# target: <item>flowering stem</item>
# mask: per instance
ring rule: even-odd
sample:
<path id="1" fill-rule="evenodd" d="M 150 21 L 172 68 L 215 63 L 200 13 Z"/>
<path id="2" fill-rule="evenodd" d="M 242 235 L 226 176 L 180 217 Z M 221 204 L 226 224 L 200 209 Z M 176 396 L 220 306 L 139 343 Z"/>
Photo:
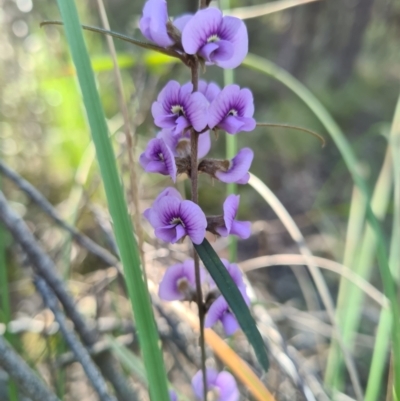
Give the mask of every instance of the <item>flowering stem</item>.
<path id="1" fill-rule="evenodd" d="M 199 257 L 195 249 L 193 249 L 194 262 L 195 266 L 196 292 L 199 317 L 200 333 L 201 364 L 203 380 L 203 395 L 204 401 L 207 401 L 207 393 L 206 370 L 205 362 L 206 358 L 205 351 L 204 326 L 204 321 L 205 317 L 202 291 L 201 286 Z M 191 180 L 191 200 L 198 205 L 198 139 L 200 134 L 192 128 L 191 133 L 191 172 L 190 176 Z M 199 72 L 199 61 L 196 59 L 191 67 L 191 74 L 194 93 L 198 90 Z"/>

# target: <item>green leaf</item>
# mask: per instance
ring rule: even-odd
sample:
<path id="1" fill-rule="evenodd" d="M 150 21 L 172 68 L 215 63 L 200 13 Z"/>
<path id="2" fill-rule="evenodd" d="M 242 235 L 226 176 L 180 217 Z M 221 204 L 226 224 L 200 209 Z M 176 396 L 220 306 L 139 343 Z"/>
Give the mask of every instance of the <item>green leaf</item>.
<path id="1" fill-rule="evenodd" d="M 116 240 L 119 249 L 129 295 L 134 313 L 140 345 L 149 383 L 150 398 L 154 401 L 169 401 L 169 397 L 163 360 L 159 342 L 158 332 L 156 327 L 148 290 L 143 277 L 137 243 L 134 236 L 130 217 L 128 212 L 112 146 L 108 134 L 104 113 L 96 87 L 94 76 L 89 57 L 83 38 L 82 31 L 74 0 L 58 0 L 59 6 L 66 31 L 68 42 L 76 69 L 91 131 L 107 199 L 110 214 L 112 218 Z"/>
<path id="2" fill-rule="evenodd" d="M 218 256 L 208 241 L 206 239 L 199 245 L 193 244 L 201 259 L 236 317 L 240 326 L 248 339 L 254 350 L 259 362 L 265 371 L 268 371 L 269 363 L 265 346 L 261 335 L 258 330 L 254 319 L 251 314 L 249 309 L 244 300 L 242 295 Z"/>

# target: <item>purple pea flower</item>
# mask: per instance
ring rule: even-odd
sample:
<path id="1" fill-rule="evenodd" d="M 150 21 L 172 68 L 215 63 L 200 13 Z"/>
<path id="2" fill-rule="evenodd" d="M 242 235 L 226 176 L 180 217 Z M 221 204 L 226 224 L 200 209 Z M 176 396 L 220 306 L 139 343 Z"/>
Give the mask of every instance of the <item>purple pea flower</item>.
<path id="1" fill-rule="evenodd" d="M 198 54 L 210 64 L 216 64 L 223 68 L 236 68 L 243 60 L 247 54 L 248 50 L 248 36 L 246 27 L 242 20 L 234 17 L 228 16 L 223 17 L 221 11 L 215 8 L 209 8 L 198 11 L 188 22 L 182 32 L 182 44 L 184 49 L 187 54 Z"/>
<path id="2" fill-rule="evenodd" d="M 174 156 L 172 151 L 165 143 L 163 139 L 159 138 L 155 138 L 150 140 L 145 151 L 140 155 L 139 162 L 143 168 L 146 172 L 157 173 L 164 175 L 170 175 L 174 183 L 176 181 L 177 169 Z"/>
<path id="3" fill-rule="evenodd" d="M 198 87 L 198 91 L 203 94 L 210 103 L 216 98 L 221 91 L 220 87 L 215 83 L 213 82 L 208 83 L 204 80 L 200 80 L 199 83 Z"/>
<path id="4" fill-rule="evenodd" d="M 166 188 L 157 198 L 151 208 L 145 210 L 144 215 L 155 230 L 156 237 L 166 242 L 175 243 L 188 234 L 193 243 L 199 244 L 204 240 L 207 223 L 205 215 L 199 206 L 191 201 L 182 199 L 178 191 L 173 188 Z"/>
<path id="5" fill-rule="evenodd" d="M 224 225 L 216 227 L 216 232 L 223 237 L 230 235 L 235 235 L 242 239 L 246 239 L 250 236 L 251 230 L 251 223 L 247 221 L 239 221 L 235 220 L 237 213 L 240 199 L 240 195 L 234 195 L 232 194 L 227 197 L 223 205 L 223 217 Z"/>
<path id="6" fill-rule="evenodd" d="M 178 397 L 175 391 L 171 389 L 170 388 L 169 393 L 170 401 L 178 401 Z"/>
<path id="7" fill-rule="evenodd" d="M 232 375 L 229 372 L 223 371 L 219 373 L 216 370 L 208 368 L 206 371 L 206 379 L 207 387 L 209 391 L 214 392 L 217 398 L 213 398 L 213 400 L 220 401 L 238 401 L 240 396 L 236 381 Z M 201 370 L 196 373 L 192 379 L 192 387 L 194 392 L 197 399 L 202 400 L 203 398 L 203 375 Z"/>
<path id="8" fill-rule="evenodd" d="M 208 118 L 208 125 L 210 129 L 218 128 L 224 130 L 230 134 L 235 134 L 241 131 L 251 131 L 256 127 L 256 122 L 253 117 L 254 111 L 253 95 L 250 90 L 246 88 L 242 89 L 237 85 L 232 84 L 225 87 L 214 100 L 209 107 Z"/>
<path id="9" fill-rule="evenodd" d="M 225 332 L 229 336 L 235 333 L 240 327 L 236 318 L 230 310 L 229 306 L 224 297 L 221 294 L 211 305 L 207 313 L 205 321 L 205 327 L 211 327 L 220 320 L 222 324 Z M 243 276 L 241 271 L 237 264 L 229 263 L 229 261 L 222 258 L 221 260 L 229 274 L 241 293 L 247 305 L 250 305 L 250 300 L 246 292 L 246 286 L 243 280 Z M 211 278 L 210 286 L 213 289 L 217 288 L 215 283 Z"/>
<path id="10" fill-rule="evenodd" d="M 155 125 L 161 128 L 172 129 L 174 134 L 182 134 L 188 128 L 192 126 L 198 132 L 202 131 L 207 126 L 207 117 L 208 101 L 202 93 L 198 92 L 192 93 L 192 84 L 187 84 L 182 86 L 176 81 L 173 80 L 168 82 L 159 94 L 157 100 L 152 106 L 152 113 Z"/>
<path id="11" fill-rule="evenodd" d="M 252 162 L 254 156 L 254 152 L 249 148 L 242 148 L 238 153 L 230 162 L 229 168 L 225 171 L 221 170 L 216 171 L 215 176 L 221 181 L 226 183 L 230 183 L 247 184 L 250 178 L 249 172 L 248 172 Z"/>
<path id="12" fill-rule="evenodd" d="M 195 268 L 194 262 L 191 258 L 182 263 L 173 265 L 167 269 L 159 286 L 159 291 L 158 293 L 160 298 L 167 301 L 180 300 L 194 300 L 196 296 L 196 291 Z M 201 270 L 201 279 L 204 279 L 204 272 Z"/>
<path id="13" fill-rule="evenodd" d="M 168 47 L 173 45 L 174 41 L 170 37 L 167 32 L 168 13 L 167 8 L 167 4 L 165 0 L 148 0 L 144 5 L 142 17 L 139 22 L 139 26 L 142 33 L 146 38 L 154 42 L 161 47 Z"/>
<path id="14" fill-rule="evenodd" d="M 174 134 L 172 130 L 163 129 L 158 135 L 158 137 L 163 139 L 167 145 L 172 151 L 175 156 L 179 157 L 183 157 L 191 155 L 190 148 L 191 150 L 190 141 L 190 132 L 186 131 L 183 135 L 181 134 Z M 211 146 L 211 140 L 209 130 L 199 135 L 198 144 L 198 158 L 202 158 L 206 156 L 210 150 Z"/>

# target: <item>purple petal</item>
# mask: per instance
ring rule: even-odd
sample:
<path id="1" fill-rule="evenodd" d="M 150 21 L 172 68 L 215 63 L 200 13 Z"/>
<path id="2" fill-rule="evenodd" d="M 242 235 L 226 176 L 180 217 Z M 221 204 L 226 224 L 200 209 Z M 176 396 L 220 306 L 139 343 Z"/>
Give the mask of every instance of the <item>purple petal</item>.
<path id="1" fill-rule="evenodd" d="M 230 312 L 228 311 L 220 319 L 224 329 L 226 335 L 230 336 L 234 334 L 240 327 L 237 320 L 234 315 Z"/>
<path id="2" fill-rule="evenodd" d="M 182 197 L 179 191 L 173 187 L 167 187 L 158 195 L 153 204 L 153 208 L 156 204 L 156 203 L 164 197 L 166 196 L 171 197 L 178 198 L 176 199 L 182 200 Z"/>
<path id="3" fill-rule="evenodd" d="M 199 80 L 199 92 L 201 92 L 206 98 L 210 103 L 214 100 L 221 91 L 220 87 L 215 83 L 214 82 L 208 83 L 203 80 Z"/>
<path id="4" fill-rule="evenodd" d="M 192 381 L 192 388 L 195 395 L 198 399 L 202 400 L 203 398 L 203 375 L 201 370 L 200 370 L 193 376 Z M 218 376 L 218 372 L 217 371 L 213 369 L 207 368 L 206 371 L 206 379 L 207 387 L 209 387 L 213 386 L 216 381 Z"/>
<path id="5" fill-rule="evenodd" d="M 239 401 L 240 395 L 237 385 L 236 381 L 232 375 L 229 372 L 223 371 L 218 374 L 218 375 L 215 381 L 215 386 L 219 388 L 219 401 Z"/>
<path id="6" fill-rule="evenodd" d="M 244 124 L 244 123 L 240 117 L 232 116 L 228 116 L 218 124 L 218 127 L 223 130 L 230 134 L 235 134 L 243 130 Z"/>
<path id="7" fill-rule="evenodd" d="M 221 11 L 215 8 L 206 8 L 208 9 L 199 10 L 188 22 L 182 32 L 182 44 L 184 49 L 187 54 L 196 54 L 200 49 L 200 48 L 206 44 L 209 37 L 217 33 L 222 20 L 222 15 Z"/>
<path id="8" fill-rule="evenodd" d="M 139 26 L 142 33 L 146 38 L 154 42 L 160 46 L 165 47 L 171 46 L 174 42 L 172 40 L 168 35 L 166 26 L 168 19 L 167 4 L 165 0 L 148 0 L 145 4 L 143 11 L 143 15 L 139 22 Z"/>
<path id="9" fill-rule="evenodd" d="M 248 183 L 250 179 L 250 174 L 248 173 L 246 174 L 240 179 L 236 181 L 237 184 L 241 184 L 243 185 Z"/>
<path id="10" fill-rule="evenodd" d="M 199 92 L 194 92 L 196 93 L 192 93 L 188 101 L 185 105 L 185 109 L 187 117 L 190 123 L 196 131 L 200 132 L 206 127 L 208 118 L 208 102 L 204 95 Z"/>
<path id="11" fill-rule="evenodd" d="M 230 233 L 230 234 L 235 235 L 242 239 L 246 239 L 250 237 L 251 231 L 251 223 L 248 221 L 236 221 L 236 220 L 232 222 Z"/>
<path id="12" fill-rule="evenodd" d="M 170 388 L 169 393 L 170 401 L 178 401 L 178 397 L 175 391 L 171 389 Z"/>
<path id="13" fill-rule="evenodd" d="M 204 324 L 206 328 L 210 328 L 220 320 L 221 320 L 224 315 L 229 309 L 229 307 L 224 297 L 221 295 L 213 302 L 207 313 Z"/>
<path id="14" fill-rule="evenodd" d="M 228 196 L 224 202 L 223 206 L 224 222 L 229 234 L 231 231 L 232 224 L 236 216 L 238 209 L 240 200 L 240 196 L 232 194 Z"/>
<path id="15" fill-rule="evenodd" d="M 186 128 L 190 126 L 190 124 L 188 120 L 183 116 L 179 116 L 175 121 L 175 127 L 173 131 L 175 135 L 182 135 L 182 134 Z"/>
<path id="16" fill-rule="evenodd" d="M 209 110 L 208 126 L 212 129 L 215 127 L 226 118 L 229 112 L 235 104 L 235 101 L 238 96 L 241 88 L 237 85 L 228 85 L 222 90 L 210 105 Z"/>
<path id="17" fill-rule="evenodd" d="M 244 148 L 239 151 L 237 155 L 232 159 L 230 168 L 226 172 L 220 171 L 216 172 L 216 177 L 221 181 L 227 183 L 240 183 L 247 178 L 247 181 L 244 183 L 247 183 L 249 176 L 248 171 L 251 165 L 254 156 L 254 152 L 249 148 Z"/>
<path id="18" fill-rule="evenodd" d="M 173 20 L 173 25 L 182 32 L 184 28 L 189 21 L 193 16 L 193 14 L 185 14 L 183 15 L 178 17 Z"/>
<path id="19" fill-rule="evenodd" d="M 174 183 L 176 179 L 177 170 L 174 156 L 171 150 L 165 143 L 162 138 L 155 138 L 150 140 L 144 153 L 140 156 L 139 161 L 141 165 L 147 172 L 158 173 L 165 175 L 170 175 Z"/>
<path id="20" fill-rule="evenodd" d="M 240 91 L 237 95 L 237 99 L 236 101 L 241 109 L 241 115 L 244 117 L 252 117 L 254 113 L 254 100 L 252 92 L 247 88 L 244 88 L 240 90 Z"/>
<path id="21" fill-rule="evenodd" d="M 159 226 L 168 226 L 175 223 L 171 222 L 180 216 L 180 206 L 182 201 L 178 197 L 172 196 L 165 196 L 161 197 L 159 196 L 153 206 L 154 211 L 158 214 L 160 218 L 160 222 Z"/>
<path id="22" fill-rule="evenodd" d="M 207 131 L 199 135 L 198 146 L 198 158 L 202 158 L 206 156 L 208 153 L 211 147 L 211 140 L 209 131 Z"/>
<path id="23" fill-rule="evenodd" d="M 200 244 L 204 239 L 207 225 L 207 221 L 204 213 L 198 205 L 188 200 L 186 200 L 181 203 L 180 208 L 180 216 L 185 226 L 186 231 L 193 243 Z"/>
<path id="24" fill-rule="evenodd" d="M 218 41 L 213 43 L 209 43 L 202 47 L 199 53 L 206 61 L 212 62 L 218 65 L 222 65 L 220 63 L 231 59 L 234 53 L 234 48 L 231 42 L 223 40 Z M 209 46 L 211 45 L 217 45 L 215 46 Z"/>
<path id="25" fill-rule="evenodd" d="M 181 264 L 176 264 L 168 268 L 165 273 L 160 283 L 158 293 L 160 298 L 167 301 L 177 300 L 181 300 L 185 299 L 185 294 L 180 292 L 178 285 L 180 280 L 185 279 L 191 287 L 195 288 L 195 279 L 194 260 L 188 260 Z"/>
<path id="26" fill-rule="evenodd" d="M 227 60 L 222 60 L 218 62 L 218 65 L 223 68 L 235 68 L 240 65 L 246 56 L 248 52 L 248 38 L 247 29 L 244 23 L 239 19 L 234 17 L 226 16 L 223 19 L 220 29 L 220 35 L 222 39 L 228 40 L 232 44 L 234 51 L 231 58 Z"/>
<path id="27" fill-rule="evenodd" d="M 184 228 L 179 223 L 178 225 L 172 224 L 174 225 L 169 225 L 162 227 L 157 228 L 155 229 L 155 233 L 156 237 L 166 242 L 172 243 L 173 244 L 177 242 L 181 239 L 186 235 L 186 232 Z"/>

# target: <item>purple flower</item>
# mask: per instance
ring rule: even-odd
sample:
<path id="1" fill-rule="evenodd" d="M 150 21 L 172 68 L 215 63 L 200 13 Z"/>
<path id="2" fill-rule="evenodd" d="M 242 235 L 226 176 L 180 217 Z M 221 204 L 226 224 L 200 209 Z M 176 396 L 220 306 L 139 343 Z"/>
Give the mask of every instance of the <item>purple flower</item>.
<path id="1" fill-rule="evenodd" d="M 208 368 L 206 371 L 206 379 L 207 387 L 208 391 L 215 392 L 216 397 L 211 399 L 218 401 L 238 401 L 240 396 L 237 384 L 234 378 L 229 372 L 223 371 L 219 373 L 216 370 Z M 203 398 L 203 375 L 201 370 L 196 373 L 192 379 L 192 387 L 197 399 L 202 400 Z"/>
<path id="2" fill-rule="evenodd" d="M 182 199 L 178 191 L 173 188 L 166 188 L 157 198 L 150 209 L 145 210 L 144 215 L 155 230 L 156 237 L 166 242 L 175 243 L 188 234 L 193 243 L 199 244 L 204 240 L 207 223 L 205 215 L 199 206 L 191 201 Z"/>
<path id="3" fill-rule="evenodd" d="M 254 111 L 253 95 L 250 90 L 246 88 L 242 89 L 237 85 L 228 85 L 219 94 L 210 105 L 208 115 L 208 125 L 210 129 L 218 128 L 224 130 L 230 134 L 235 134 L 241 131 L 251 131 L 255 128 L 256 123 L 253 117 Z"/>
<path id="4" fill-rule="evenodd" d="M 175 156 L 179 157 L 183 157 L 191 155 L 190 136 L 190 132 L 186 132 L 182 135 L 183 134 L 174 134 L 172 130 L 165 130 L 167 129 L 161 131 L 158 135 L 158 137 L 163 139 L 167 145 L 172 151 Z M 207 155 L 211 147 L 211 140 L 209 130 L 199 135 L 198 144 L 198 158 L 202 158 Z"/>
<path id="5" fill-rule="evenodd" d="M 220 87 L 215 83 L 213 82 L 208 83 L 204 80 L 200 80 L 199 83 L 198 88 L 199 92 L 203 94 L 210 103 L 216 98 L 221 91 Z"/>
<path id="6" fill-rule="evenodd" d="M 211 327 L 220 320 L 225 332 L 229 336 L 236 332 L 240 327 L 235 317 L 230 310 L 229 306 L 224 297 L 221 295 L 213 302 L 208 310 L 205 322 L 205 327 Z M 229 263 L 229 261 L 222 258 L 221 260 L 229 274 L 241 293 L 247 305 L 250 305 L 250 300 L 246 292 L 246 286 L 243 280 L 243 276 L 241 271 L 237 264 Z M 211 289 L 215 291 L 216 285 L 214 281 L 209 279 Z"/>
<path id="7" fill-rule="evenodd" d="M 167 8 L 167 4 L 165 0 L 148 0 L 144 5 L 142 18 L 140 19 L 139 26 L 142 33 L 146 38 L 154 42 L 161 47 L 173 46 L 174 42 L 170 37 L 167 32 L 168 13 Z"/>
<path id="8" fill-rule="evenodd" d="M 164 175 L 170 175 L 174 183 L 176 181 L 177 169 L 174 156 L 171 150 L 165 143 L 163 139 L 159 138 L 155 138 L 150 140 L 145 151 L 140 155 L 139 161 L 141 165 L 146 172 L 157 173 Z"/>
<path id="9" fill-rule="evenodd" d="M 238 323 L 236 318 L 230 310 L 229 306 L 224 297 L 221 294 L 212 304 L 209 309 L 206 316 L 205 321 L 205 327 L 210 328 L 220 320 L 222 324 L 226 335 L 230 336 L 234 334 L 240 327 Z"/>
<path id="10" fill-rule="evenodd" d="M 181 16 L 174 19 L 173 22 L 173 24 L 181 33 L 188 22 L 193 16 L 193 14 L 185 14 Z"/>
<path id="11" fill-rule="evenodd" d="M 223 217 L 224 225 L 215 228 L 216 232 L 223 237 L 230 235 L 235 235 L 243 239 L 247 239 L 250 235 L 251 231 L 251 223 L 247 221 L 239 221 L 235 220 L 239 206 L 240 196 L 231 194 L 227 197 L 223 205 Z"/>
<path id="12" fill-rule="evenodd" d="M 194 262 L 191 258 L 182 263 L 173 265 L 167 269 L 159 286 L 159 297 L 164 300 L 168 301 L 179 300 L 194 300 L 196 296 L 196 290 L 195 269 Z M 204 278 L 204 272 L 201 270 L 201 279 Z"/>
<path id="13" fill-rule="evenodd" d="M 199 92 L 192 93 L 192 84 L 190 83 L 182 86 L 176 81 L 173 80 L 168 82 L 159 94 L 157 100 L 152 106 L 152 113 L 155 125 L 162 128 L 172 129 L 174 134 L 182 134 L 188 128 L 192 126 L 198 132 L 202 131 L 207 126 L 207 116 L 208 102 L 204 95 Z"/>
<path id="14" fill-rule="evenodd" d="M 169 391 L 170 401 L 178 401 L 178 397 L 175 391 L 171 389 Z"/>
<path id="15" fill-rule="evenodd" d="M 182 44 L 184 49 L 187 54 L 198 54 L 205 59 L 207 63 L 216 64 L 223 68 L 235 68 L 241 63 L 247 54 L 248 50 L 248 38 L 246 26 L 240 19 L 228 16 L 223 17 L 221 11 L 215 8 L 209 8 L 198 11 L 188 22 L 182 32 Z"/>
<path id="16" fill-rule="evenodd" d="M 250 176 L 248 172 L 252 162 L 254 155 L 253 151 L 249 148 L 242 148 L 238 153 L 230 162 L 229 168 L 225 171 L 221 170 L 216 171 L 215 176 L 221 181 L 226 183 L 230 183 L 247 184 L 249 180 Z"/>

